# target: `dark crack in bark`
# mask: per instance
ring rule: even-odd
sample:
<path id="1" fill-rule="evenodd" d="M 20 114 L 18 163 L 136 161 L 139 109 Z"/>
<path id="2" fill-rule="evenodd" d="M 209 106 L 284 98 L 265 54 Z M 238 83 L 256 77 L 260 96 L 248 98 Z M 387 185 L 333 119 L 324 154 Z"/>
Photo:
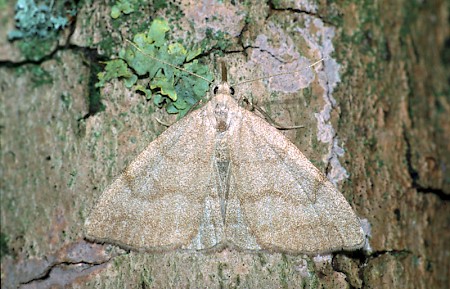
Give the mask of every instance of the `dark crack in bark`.
<path id="1" fill-rule="evenodd" d="M 29 280 L 20 283 L 18 288 L 24 288 L 35 287 L 39 288 L 41 286 L 33 283 L 37 282 L 50 281 L 59 277 L 51 273 L 56 271 L 56 269 L 61 269 L 65 267 L 66 274 L 72 274 L 74 279 L 78 278 L 82 276 L 88 276 L 93 271 L 95 271 L 91 269 L 100 269 L 104 268 L 106 264 L 110 262 L 114 258 L 112 257 L 104 261 L 96 262 L 81 261 L 79 262 L 57 262 L 52 264 L 45 269 L 43 273 Z M 80 271 L 77 267 L 83 267 Z M 58 284 L 61 285 L 68 285 L 66 284 Z M 68 266 L 69 270 L 66 270 Z"/>
<path id="2" fill-rule="evenodd" d="M 405 141 L 406 145 L 406 149 L 405 156 L 407 168 L 411 179 L 411 185 L 413 189 L 420 193 L 425 194 L 432 194 L 436 196 L 443 201 L 450 201 L 450 195 L 446 194 L 445 191 L 440 188 L 424 187 L 419 184 L 420 176 L 419 172 L 415 169 L 412 163 L 412 154 L 411 143 L 407 133 L 406 129 L 403 129 L 403 137 Z"/>

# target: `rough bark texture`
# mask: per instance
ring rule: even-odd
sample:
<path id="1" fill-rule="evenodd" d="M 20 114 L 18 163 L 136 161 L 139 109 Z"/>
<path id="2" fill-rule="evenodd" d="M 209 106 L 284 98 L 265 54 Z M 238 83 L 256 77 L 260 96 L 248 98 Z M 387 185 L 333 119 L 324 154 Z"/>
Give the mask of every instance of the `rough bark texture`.
<path id="1" fill-rule="evenodd" d="M 1 2 L 0 58 L 1 124 L 1 280 L 3 288 L 46 288 L 50 286 L 84 288 L 164 288 L 169 287 L 218 288 L 448 288 L 450 264 L 450 148 L 449 23 L 449 2 L 444 0 L 422 1 L 274 1 L 270 2 L 206 1 L 202 7 L 194 1 L 183 0 L 161 8 L 160 1 L 141 4 L 140 9 L 114 20 L 109 16 L 112 4 L 107 1 L 81 1 L 78 13 L 52 43 L 48 52 L 30 61 L 20 53 L 18 42 L 7 42 L 6 33 L 14 27 L 14 1 Z M 327 55 L 329 67 L 316 70 L 317 75 L 307 88 L 293 84 L 292 78 L 256 82 L 238 88 L 236 93 L 254 97 L 280 124 L 304 124 L 307 129 L 287 131 L 287 135 L 340 189 L 370 231 L 369 244 L 364 250 L 313 257 L 262 253 L 250 254 L 228 250 L 213 254 L 193 254 L 174 252 L 159 254 L 145 254 L 125 251 L 114 246 L 90 243 L 83 240 L 83 223 L 92 205 L 106 186 L 136 155 L 164 129 L 155 119 L 156 115 L 171 120 L 142 96 L 127 89 L 119 79 L 100 91 L 94 88 L 99 59 L 107 59 L 124 45 L 123 39 L 132 37 L 134 29 L 145 26 L 156 16 L 165 17 L 173 26 L 173 35 L 187 43 L 197 42 L 205 37 L 206 28 L 231 34 L 223 55 L 228 62 L 231 80 L 245 79 L 271 74 L 301 56 L 313 60 Z M 205 51 L 203 59 L 213 65 L 213 56 L 221 51 Z M 101 93 L 101 103 L 95 98 Z"/>

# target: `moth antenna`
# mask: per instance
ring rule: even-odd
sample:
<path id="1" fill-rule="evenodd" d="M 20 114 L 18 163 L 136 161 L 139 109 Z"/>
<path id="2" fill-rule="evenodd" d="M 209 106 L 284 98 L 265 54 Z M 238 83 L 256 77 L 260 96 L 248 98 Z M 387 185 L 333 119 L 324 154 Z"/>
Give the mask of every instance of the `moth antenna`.
<path id="1" fill-rule="evenodd" d="M 156 117 L 153 118 L 155 118 L 157 122 L 166 127 L 169 127 L 174 123 L 170 124 L 165 122 L 161 120 Z"/>
<path id="2" fill-rule="evenodd" d="M 221 61 L 221 70 L 222 76 L 221 74 L 222 78 L 222 83 L 227 82 L 227 69 L 226 65 L 224 61 Z"/>
<path id="3" fill-rule="evenodd" d="M 172 64 L 163 60 L 157 58 L 148 54 L 145 52 L 134 43 L 131 41 L 127 39 L 124 39 L 129 43 L 136 49 L 144 55 L 151 59 L 159 62 L 169 66 L 171 67 L 187 73 L 191 75 L 199 78 L 204 80 L 210 84 L 214 83 L 213 82 L 202 76 L 187 70 L 183 68 Z"/>
<path id="4" fill-rule="evenodd" d="M 286 72 L 284 72 L 272 75 L 261 77 L 253 79 L 245 80 L 245 81 L 234 84 L 232 85 L 235 86 L 251 82 L 258 81 L 256 80 L 268 79 L 279 76 L 283 75 L 294 74 L 299 72 L 307 68 L 313 67 L 314 66 L 326 59 L 327 58 L 321 58 L 321 59 L 313 63 L 298 70 Z"/>
<path id="5" fill-rule="evenodd" d="M 252 102 L 247 98 L 243 98 L 241 97 L 238 102 L 244 101 L 248 103 L 251 107 L 249 110 L 251 111 L 255 110 L 259 112 L 265 120 L 278 130 L 287 130 L 303 128 L 305 127 L 302 125 L 286 126 L 278 123 L 270 117 L 271 116 L 260 107 Z"/>
<path id="6" fill-rule="evenodd" d="M 258 112 L 262 114 L 267 121 L 274 127 L 279 130 L 287 130 L 303 128 L 305 127 L 302 125 L 287 126 L 281 125 L 276 122 L 270 117 L 268 113 L 264 111 L 261 107 L 258 106 L 253 104 L 253 106 Z"/>

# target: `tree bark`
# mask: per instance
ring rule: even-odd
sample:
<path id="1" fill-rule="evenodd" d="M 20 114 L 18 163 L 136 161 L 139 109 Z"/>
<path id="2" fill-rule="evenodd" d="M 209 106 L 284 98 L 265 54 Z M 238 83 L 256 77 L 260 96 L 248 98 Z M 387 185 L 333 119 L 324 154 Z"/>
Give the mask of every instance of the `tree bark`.
<path id="1" fill-rule="evenodd" d="M 1 146 L 1 283 L 5 287 L 148 288 L 184 287 L 205 288 L 448 288 L 450 264 L 450 172 L 450 123 L 447 118 L 450 111 L 450 64 L 449 2 L 444 0 L 422 1 L 268 1 L 210 1 L 207 5 L 185 0 L 162 6 L 161 1 L 133 3 L 135 10 L 114 20 L 109 14 L 114 3 L 107 1 L 83 1 L 78 4 L 77 14 L 69 19 L 69 25 L 51 41 L 48 50 L 38 55 L 35 46 L 24 55 L 23 44 L 29 40 L 8 41 L 6 33 L 14 28 L 14 0 L 5 4 L 0 13 L 3 28 L 0 33 Z M 284 132 L 290 139 L 342 192 L 360 218 L 368 235 L 368 244 L 361 250 L 313 256 L 261 252 L 249 253 L 229 249 L 215 253 L 190 253 L 175 251 L 151 254 L 124 250 L 112 245 L 84 241 L 83 224 L 92 206 L 103 190 L 141 151 L 165 129 L 154 116 L 170 122 L 176 120 L 142 96 L 125 87 L 121 80 L 113 80 L 100 90 L 94 87 L 101 62 L 115 56 L 136 31 L 145 27 L 156 17 L 168 19 L 174 39 L 180 39 L 187 46 L 205 39 L 207 30 L 228 34 L 205 43 L 213 50 L 205 50 L 202 59 L 214 70 L 218 54 L 228 65 L 230 78 L 236 82 L 289 70 L 296 61 L 325 59 L 323 65 L 303 73 L 256 81 L 237 87 L 236 94 L 251 99 L 266 110 L 276 122 L 287 125 L 300 124 L 306 128 Z"/>

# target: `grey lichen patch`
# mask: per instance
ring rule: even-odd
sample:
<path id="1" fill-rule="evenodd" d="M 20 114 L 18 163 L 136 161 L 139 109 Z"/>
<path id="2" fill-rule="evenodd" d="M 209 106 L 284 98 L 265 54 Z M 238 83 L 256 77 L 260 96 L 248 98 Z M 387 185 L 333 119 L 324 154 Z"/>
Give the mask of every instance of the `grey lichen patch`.
<path id="1" fill-rule="evenodd" d="M 63 1 L 32 1 L 20 0 L 16 2 L 14 19 L 16 27 L 8 32 L 8 40 L 14 43 L 20 50 L 23 58 L 27 60 L 37 61 L 41 60 L 55 50 L 58 45 L 58 41 L 62 40 L 67 36 L 59 33 L 66 30 L 72 21 L 77 13 L 77 6 L 75 2 L 71 0 Z"/>
<path id="2" fill-rule="evenodd" d="M 192 36 L 198 41 L 200 41 L 206 37 L 208 32 L 214 34 L 220 31 L 225 32 L 233 37 L 238 37 L 244 25 L 244 21 L 246 12 L 240 9 L 240 4 L 234 5 L 227 1 L 222 2 L 218 1 L 205 2 L 201 7 L 194 5 L 190 5 L 186 3 L 181 6 L 187 20 L 192 22 L 192 27 L 195 27 L 195 34 Z"/>
<path id="3" fill-rule="evenodd" d="M 9 32 L 8 35 L 8 39 L 11 40 L 24 39 L 36 37 L 41 39 L 50 38 L 56 35 L 58 31 L 63 29 L 70 23 L 70 18 L 76 15 L 77 11 L 75 2 L 71 0 L 61 1 L 43 1 L 39 2 L 23 0 L 18 0 L 15 9 L 16 29 Z"/>
<path id="4" fill-rule="evenodd" d="M 330 164 L 331 169 L 327 175 L 330 180 L 335 184 L 348 178 L 348 174 L 346 170 L 340 163 L 339 158 L 344 155 L 344 150 L 340 144 L 334 128 L 331 123 L 332 110 L 338 110 L 337 103 L 333 96 L 333 90 L 340 81 L 339 70 L 339 64 L 333 59 L 331 55 L 334 51 L 334 47 L 332 41 L 335 33 L 333 27 L 326 27 L 321 19 L 315 19 L 307 23 L 306 28 L 298 30 L 300 34 L 304 36 L 310 47 L 315 47 L 320 53 L 320 57 L 325 59 L 323 68 L 318 71 L 319 82 L 323 90 L 322 98 L 325 104 L 321 111 L 315 114 L 317 120 L 318 136 L 319 141 L 329 144 L 329 150 L 324 159 L 325 163 Z M 310 25 L 323 32 L 320 36 L 309 33 Z"/>
<path id="5" fill-rule="evenodd" d="M 303 88 L 308 87 L 314 79 L 314 75 L 311 69 L 307 68 L 310 62 L 306 57 L 301 55 L 296 49 L 292 40 L 282 29 L 273 23 L 269 23 L 267 29 L 269 35 L 263 34 L 259 34 L 256 38 L 252 46 L 256 47 L 252 51 L 249 65 L 257 67 L 260 72 L 267 76 L 288 72 L 298 72 L 267 79 L 269 89 L 286 93 L 296 92 Z M 280 39 L 275 43 L 269 43 L 267 39 L 272 39 L 275 34 Z"/>
<path id="6" fill-rule="evenodd" d="M 348 174 L 340 163 L 339 158 L 343 156 L 344 151 L 337 138 L 333 122 L 339 109 L 332 93 L 334 88 L 339 81 L 339 64 L 330 56 L 334 50 L 332 42 L 334 31 L 332 27 L 326 26 L 320 18 L 313 14 L 288 12 L 290 10 L 281 10 L 269 17 L 263 26 L 261 22 L 260 28 L 249 31 L 244 41 L 248 46 L 249 60 L 244 67 L 253 67 L 252 71 L 257 71 L 257 76 L 273 75 L 281 72 L 294 71 L 299 72 L 255 82 L 245 86 L 246 90 L 257 96 L 256 103 L 263 106 L 279 123 L 290 124 L 296 119 L 298 124 L 305 126 L 306 130 L 317 129 L 317 136 L 311 139 L 310 135 L 316 132 L 304 133 L 305 129 L 296 131 L 297 143 L 306 154 L 316 163 L 321 159 L 322 163 L 317 165 L 323 169 L 330 164 L 328 177 L 335 183 L 347 178 Z M 325 59 L 322 64 L 312 68 L 307 68 L 308 64 L 321 58 Z M 289 107 L 283 108 L 277 104 L 284 104 Z M 285 115 L 286 109 L 290 111 L 291 115 Z M 287 132 L 292 139 L 294 132 Z"/>

